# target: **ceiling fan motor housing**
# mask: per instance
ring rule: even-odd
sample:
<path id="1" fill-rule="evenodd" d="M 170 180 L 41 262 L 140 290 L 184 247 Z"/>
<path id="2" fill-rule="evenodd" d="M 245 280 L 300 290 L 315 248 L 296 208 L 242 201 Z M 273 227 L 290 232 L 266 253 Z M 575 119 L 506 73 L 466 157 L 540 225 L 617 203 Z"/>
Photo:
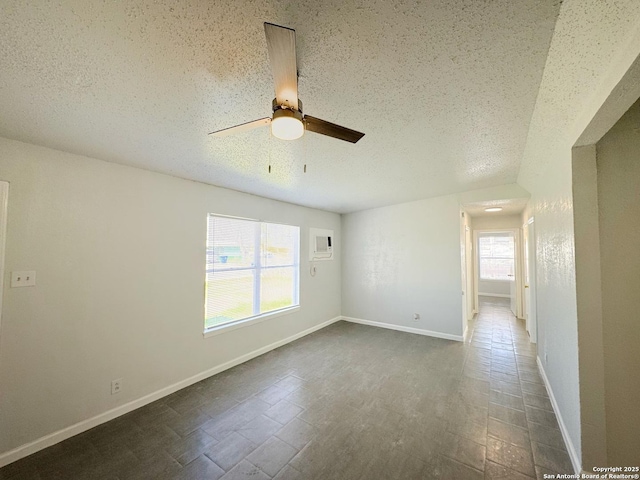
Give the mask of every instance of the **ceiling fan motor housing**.
<path id="1" fill-rule="evenodd" d="M 283 110 L 287 111 L 296 112 L 300 114 L 300 118 L 301 120 L 303 110 L 303 106 L 302 102 L 299 98 L 298 101 L 298 110 L 296 110 L 286 105 L 282 105 L 278 104 L 277 100 L 275 97 L 272 102 L 272 110 L 274 113 L 274 119 L 276 111 Z"/>
<path id="2" fill-rule="evenodd" d="M 274 136 L 283 140 L 294 140 L 301 137 L 304 133 L 305 127 L 303 120 L 302 108 L 301 102 L 299 102 L 299 110 L 290 107 L 286 105 L 278 105 L 274 99 L 273 106 L 273 114 L 271 124 L 271 131 Z"/>
<path id="3" fill-rule="evenodd" d="M 303 121 L 302 113 L 299 111 L 290 109 L 280 108 L 273 112 L 272 122 L 278 119 L 287 117 L 288 118 L 294 118 L 302 123 Z"/>

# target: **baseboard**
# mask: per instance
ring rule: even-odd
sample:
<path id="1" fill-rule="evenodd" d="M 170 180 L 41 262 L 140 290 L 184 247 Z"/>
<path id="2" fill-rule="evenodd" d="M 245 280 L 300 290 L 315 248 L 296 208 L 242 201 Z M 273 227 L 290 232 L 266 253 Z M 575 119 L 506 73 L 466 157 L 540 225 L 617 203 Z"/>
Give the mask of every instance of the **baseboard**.
<path id="1" fill-rule="evenodd" d="M 499 297 L 497 298 L 510 298 L 512 297 L 508 294 L 504 294 L 488 293 L 478 293 L 478 296 Z"/>
<path id="2" fill-rule="evenodd" d="M 455 335 L 409 327 L 362 319 L 342 316 L 342 320 L 354 323 L 377 327 L 400 331 L 403 332 L 416 334 L 457 341 L 463 342 L 463 336 L 459 335 Z"/>
<path id="3" fill-rule="evenodd" d="M 0 468 L 41 450 L 65 440 L 157 400 L 209 377 L 252 359 L 277 348 L 330 325 L 342 319 L 342 317 L 338 316 L 294 335 L 243 355 L 164 388 L 120 406 L 60 430 L 4 453 L 0 454 Z"/>
<path id="4" fill-rule="evenodd" d="M 538 367 L 550 399 L 552 404 L 553 409 L 557 418 L 564 441 L 576 475 L 582 473 L 581 461 L 573 444 L 567 430 L 564 422 L 547 376 L 542 364 L 540 357 L 536 357 Z"/>

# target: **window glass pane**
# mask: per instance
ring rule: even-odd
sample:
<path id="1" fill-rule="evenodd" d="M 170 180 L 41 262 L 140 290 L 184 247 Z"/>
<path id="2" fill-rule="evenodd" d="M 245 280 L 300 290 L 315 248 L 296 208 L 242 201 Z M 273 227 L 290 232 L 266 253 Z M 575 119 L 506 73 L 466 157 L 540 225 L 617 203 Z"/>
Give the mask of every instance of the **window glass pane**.
<path id="1" fill-rule="evenodd" d="M 513 278 L 508 276 L 513 274 L 513 269 L 514 263 L 513 259 L 504 259 L 482 258 L 480 260 L 480 265 L 481 279 L 500 280 L 510 280 Z"/>
<path id="2" fill-rule="evenodd" d="M 294 283 L 295 267 L 280 267 L 274 268 L 261 269 L 261 283 L 260 314 L 294 305 L 295 289 Z"/>
<path id="3" fill-rule="evenodd" d="M 253 315 L 254 270 L 241 270 L 239 271 L 219 271 L 208 273 L 206 283 L 205 328 L 209 328 L 217 325 L 249 317 Z"/>
<path id="4" fill-rule="evenodd" d="M 265 223 L 250 220 L 221 217 L 209 215 L 206 252 L 205 329 L 247 318 L 298 304 L 299 272 L 299 227 Z"/>
<path id="5" fill-rule="evenodd" d="M 481 257 L 502 257 L 513 258 L 514 252 L 514 246 L 513 237 L 499 236 L 483 236 L 479 238 L 479 252 Z"/>
<path id="6" fill-rule="evenodd" d="M 239 268 L 252 268 L 255 260 L 255 241 L 256 229 L 260 226 L 255 222 L 245 220 L 219 217 L 210 217 L 209 232 L 207 244 L 207 269 L 224 270 Z"/>
<path id="7" fill-rule="evenodd" d="M 502 233 L 497 233 L 494 235 L 483 235 L 479 237 L 479 243 L 478 247 L 479 257 L 480 279 L 487 280 L 513 280 L 514 268 L 514 238 L 512 234 Z"/>
<path id="8" fill-rule="evenodd" d="M 291 226 L 285 225 L 262 223 L 262 266 L 276 266 L 293 265 L 297 263 L 297 244 L 299 236 L 299 228 Z"/>

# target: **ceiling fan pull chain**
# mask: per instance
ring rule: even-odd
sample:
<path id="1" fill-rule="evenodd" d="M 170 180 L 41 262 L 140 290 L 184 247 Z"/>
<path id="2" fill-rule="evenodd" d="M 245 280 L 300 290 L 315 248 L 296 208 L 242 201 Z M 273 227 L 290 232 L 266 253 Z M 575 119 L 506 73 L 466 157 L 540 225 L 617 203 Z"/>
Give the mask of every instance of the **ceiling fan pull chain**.
<path id="1" fill-rule="evenodd" d="M 307 171 L 307 163 L 306 165 L 307 159 L 307 141 L 306 137 L 303 137 L 303 160 L 304 162 L 303 173 L 306 173 Z"/>
<path id="2" fill-rule="evenodd" d="M 271 160 L 272 140 L 272 136 L 270 132 L 268 132 L 268 141 L 267 139 L 268 146 L 267 144 L 268 152 L 268 173 L 271 173 Z"/>

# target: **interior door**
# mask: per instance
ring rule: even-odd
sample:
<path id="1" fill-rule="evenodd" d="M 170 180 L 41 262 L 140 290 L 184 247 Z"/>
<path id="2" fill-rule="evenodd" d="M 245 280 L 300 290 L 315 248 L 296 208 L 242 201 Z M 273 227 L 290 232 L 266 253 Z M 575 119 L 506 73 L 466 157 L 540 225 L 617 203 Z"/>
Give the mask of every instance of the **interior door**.
<path id="1" fill-rule="evenodd" d="M 473 317 L 475 309 L 475 301 L 473 279 L 473 259 L 474 255 L 472 237 L 471 229 L 467 226 L 465 230 L 466 256 L 466 280 L 467 284 L 466 293 L 466 299 L 467 319 L 471 320 Z"/>
<path id="2" fill-rule="evenodd" d="M 6 232 L 8 204 L 9 183 L 5 181 L 0 181 L 0 319 L 2 315 L 2 301 L 4 289 L 3 287 L 4 273 L 4 255 L 6 239 Z M 2 330 L 0 327 L 0 333 Z"/>
<path id="3" fill-rule="evenodd" d="M 469 294 L 467 290 L 467 279 L 466 277 L 468 256 L 466 246 L 466 230 L 468 227 L 465 220 L 465 212 L 461 211 L 460 230 L 460 242 L 461 262 L 462 298 L 461 296 L 462 306 L 461 310 L 462 314 L 462 323 L 463 335 L 466 335 L 468 322 L 467 309 L 467 298 Z"/>
<path id="4" fill-rule="evenodd" d="M 523 251 L 524 257 L 523 261 L 524 293 L 523 297 L 524 305 L 524 314 L 526 330 L 531 337 L 530 329 L 531 331 L 530 322 L 530 306 L 531 302 L 530 295 L 530 281 L 529 250 L 529 232 L 528 234 L 529 227 L 527 223 L 523 227 Z"/>
<path id="5" fill-rule="evenodd" d="M 518 298 L 516 282 L 516 267 L 517 257 L 516 240 L 515 235 L 511 234 L 513 241 L 514 249 L 513 256 L 514 260 L 512 269 L 509 275 L 510 301 L 510 308 L 513 314 L 517 317 L 519 312 L 518 313 L 517 302 Z"/>
<path id="6" fill-rule="evenodd" d="M 535 254 L 536 250 L 535 241 L 535 224 L 532 217 L 526 226 L 525 240 L 526 244 L 525 253 L 525 294 L 527 321 L 526 327 L 532 343 L 537 343 L 537 328 L 536 305 L 536 277 L 535 262 L 536 258 Z"/>

